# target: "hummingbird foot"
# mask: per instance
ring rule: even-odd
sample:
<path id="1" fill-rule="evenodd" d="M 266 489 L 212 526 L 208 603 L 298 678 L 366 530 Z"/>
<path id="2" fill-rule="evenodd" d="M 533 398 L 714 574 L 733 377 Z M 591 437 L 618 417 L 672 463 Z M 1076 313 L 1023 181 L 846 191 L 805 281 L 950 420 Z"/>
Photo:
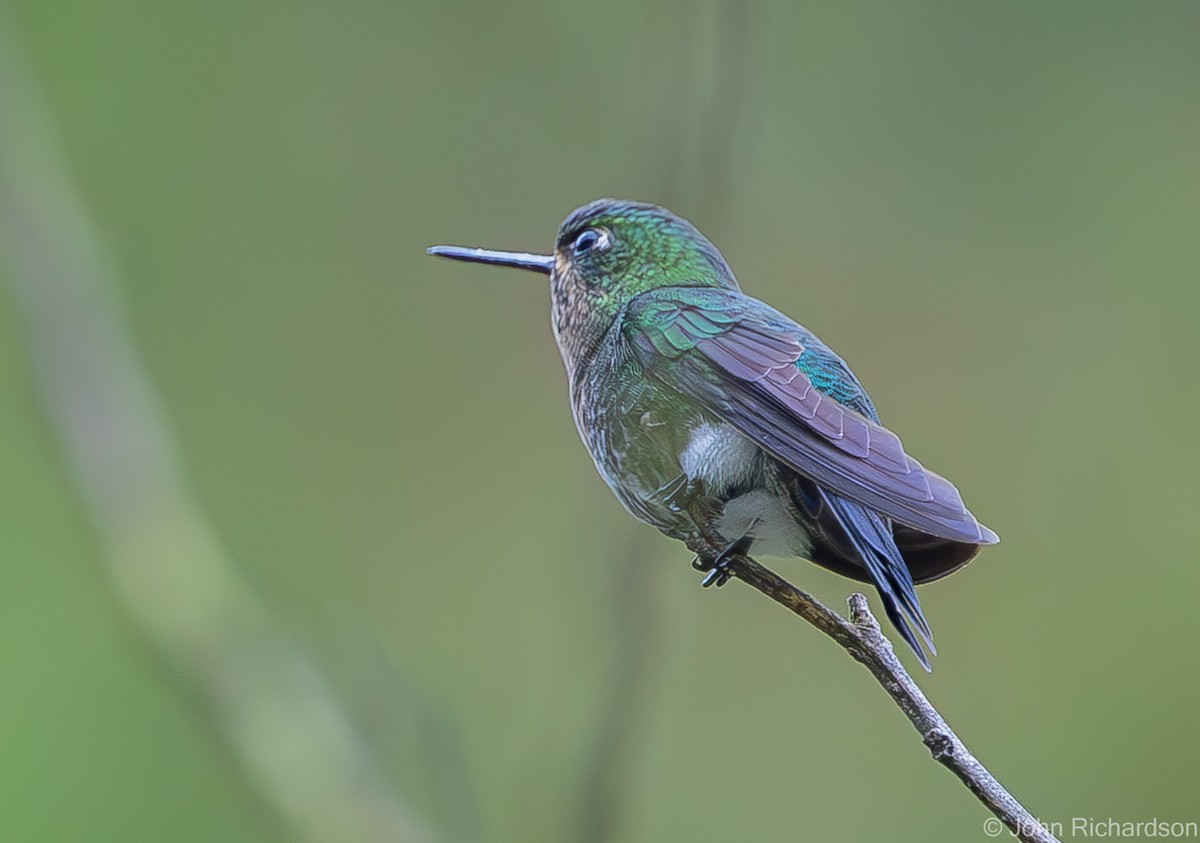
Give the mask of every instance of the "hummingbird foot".
<path id="1" fill-rule="evenodd" d="M 713 586 L 720 587 L 726 584 L 733 576 L 730 566 L 734 560 L 746 554 L 753 543 L 753 538 L 747 535 L 727 545 L 710 561 L 704 559 L 702 555 L 697 555 L 691 564 L 695 569 L 707 572 L 701 583 L 702 587 L 707 588 Z"/>
<path id="2" fill-rule="evenodd" d="M 717 564 L 710 570 L 701 582 L 701 587 L 706 588 L 713 586 L 720 587 L 726 584 L 733 575 L 728 569 L 728 560 Z"/>

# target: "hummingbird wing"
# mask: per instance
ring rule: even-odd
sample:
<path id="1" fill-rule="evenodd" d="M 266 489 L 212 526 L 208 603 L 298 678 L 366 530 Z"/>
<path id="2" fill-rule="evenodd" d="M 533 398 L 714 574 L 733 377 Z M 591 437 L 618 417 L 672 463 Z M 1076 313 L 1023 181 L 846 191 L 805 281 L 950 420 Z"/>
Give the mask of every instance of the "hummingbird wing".
<path id="1" fill-rule="evenodd" d="M 701 287 L 672 287 L 650 290 L 629 301 L 620 320 L 628 348 L 652 378 L 681 391 L 730 424 L 784 464 L 827 489 L 909 527 L 948 541 L 993 545 L 1000 539 L 967 510 L 955 486 L 908 455 L 895 434 L 878 424 L 873 405 L 846 364 L 807 330 L 766 304 L 733 290 Z"/>

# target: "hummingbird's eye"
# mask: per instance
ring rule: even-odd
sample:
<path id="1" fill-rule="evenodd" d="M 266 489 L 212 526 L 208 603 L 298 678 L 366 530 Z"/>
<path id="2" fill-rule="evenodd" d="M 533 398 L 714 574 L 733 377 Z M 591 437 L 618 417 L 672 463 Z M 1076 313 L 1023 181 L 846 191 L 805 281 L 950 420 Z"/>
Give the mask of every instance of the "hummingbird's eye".
<path id="1" fill-rule="evenodd" d="M 576 237 L 572 247 L 573 253 L 577 258 L 592 251 L 599 251 L 608 247 L 611 241 L 608 232 L 601 229 L 587 229 Z"/>

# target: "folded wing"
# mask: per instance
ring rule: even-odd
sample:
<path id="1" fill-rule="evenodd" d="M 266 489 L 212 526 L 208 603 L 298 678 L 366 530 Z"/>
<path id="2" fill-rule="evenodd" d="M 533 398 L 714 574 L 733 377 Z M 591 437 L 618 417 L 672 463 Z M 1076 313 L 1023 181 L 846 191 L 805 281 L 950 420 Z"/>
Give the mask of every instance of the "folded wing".
<path id="1" fill-rule="evenodd" d="M 905 452 L 897 436 L 862 413 L 872 411 L 864 393 L 859 411 L 836 400 L 838 390 L 858 385 L 843 363 L 806 330 L 766 304 L 726 289 L 680 287 L 655 289 L 632 300 L 623 314 L 622 328 L 627 345 L 651 376 L 686 394 L 729 423 L 781 462 L 839 495 L 869 507 L 903 525 L 951 541 L 992 545 L 999 537 L 978 522 L 966 508 L 954 484 L 922 466 Z M 825 380 L 831 360 L 844 371 L 818 386 L 813 379 Z M 806 365 L 805 352 L 819 357 L 823 368 L 818 371 Z"/>

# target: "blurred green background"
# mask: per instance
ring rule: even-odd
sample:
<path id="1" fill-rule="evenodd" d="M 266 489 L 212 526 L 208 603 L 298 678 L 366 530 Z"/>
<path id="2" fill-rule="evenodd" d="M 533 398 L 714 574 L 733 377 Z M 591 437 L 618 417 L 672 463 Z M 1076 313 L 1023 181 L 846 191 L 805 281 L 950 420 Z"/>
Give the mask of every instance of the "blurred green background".
<path id="1" fill-rule="evenodd" d="M 929 754 L 869 676 L 822 636 L 741 585 L 701 592 L 687 551 L 627 517 L 596 475 L 571 423 L 543 282 L 530 275 L 432 261 L 422 249 L 439 242 L 546 251 L 567 211 L 604 194 L 659 202 L 691 219 L 722 248 L 746 290 L 802 321 L 848 359 L 912 454 L 957 482 L 970 506 L 1004 538 L 963 572 L 920 591 L 941 652 L 923 686 L 973 750 L 1041 819 L 1200 820 L 1200 630 L 1193 616 L 1200 576 L 1196 549 L 1200 332 L 1200 5 L 1193 3 L 276 3 L 14 0 L 1 20 L 56 128 L 69 175 L 110 257 L 131 332 L 178 441 L 191 488 L 278 640 L 278 659 L 307 658 L 405 815 L 439 841 L 979 840 L 987 813 Z M 131 612 L 38 403 L 22 313 L 7 290 L 0 295 L 0 554 L 5 570 L 0 597 L 0 840 L 286 840 L 336 837 L 297 818 L 238 750 L 219 694 Z M 839 608 L 854 586 L 803 562 L 774 567 Z M 317 781 L 320 761 L 299 754 L 284 766 L 301 781 Z M 292 740 L 282 726 L 274 749 L 287 760 Z M 258 729 L 289 713 L 268 704 Z M 0 281 L 17 270 L 0 253 Z"/>

